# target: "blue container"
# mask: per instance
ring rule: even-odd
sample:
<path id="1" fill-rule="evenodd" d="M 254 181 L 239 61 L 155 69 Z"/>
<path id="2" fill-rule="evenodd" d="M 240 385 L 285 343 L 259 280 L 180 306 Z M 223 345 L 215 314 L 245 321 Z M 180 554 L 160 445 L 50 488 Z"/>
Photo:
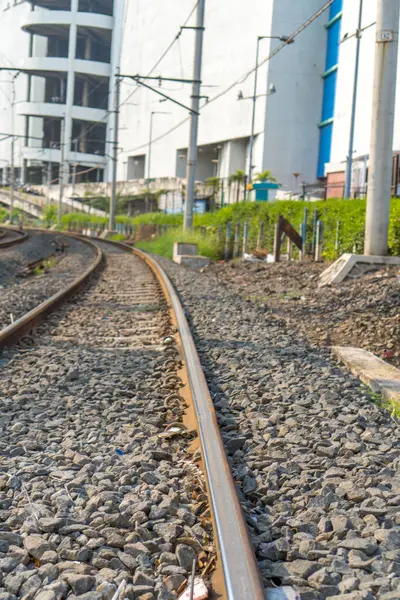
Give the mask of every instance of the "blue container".
<path id="1" fill-rule="evenodd" d="M 268 182 L 259 182 L 253 184 L 253 189 L 255 190 L 256 194 L 256 201 L 266 201 L 270 200 L 268 195 L 270 190 L 279 188 L 279 184 L 278 183 Z"/>

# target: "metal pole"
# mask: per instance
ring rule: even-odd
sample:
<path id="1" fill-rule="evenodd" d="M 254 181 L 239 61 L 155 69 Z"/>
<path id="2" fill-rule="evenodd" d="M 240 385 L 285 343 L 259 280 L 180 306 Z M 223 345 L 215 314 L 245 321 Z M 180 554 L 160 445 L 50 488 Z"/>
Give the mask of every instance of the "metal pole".
<path id="1" fill-rule="evenodd" d="M 239 252 L 240 234 L 240 222 L 237 222 L 235 227 L 234 244 L 233 257 L 235 258 L 239 256 Z"/>
<path id="2" fill-rule="evenodd" d="M 50 148 L 49 152 L 48 171 L 47 175 L 48 183 L 47 198 L 48 204 L 51 204 L 51 189 L 52 171 L 51 152 L 51 148 Z M 51 147 L 51 142 L 50 141 L 50 145 Z"/>
<path id="3" fill-rule="evenodd" d="M 265 224 L 264 221 L 261 221 L 259 227 L 258 237 L 257 242 L 257 250 L 261 250 L 263 245 L 263 241 Z"/>
<path id="4" fill-rule="evenodd" d="M 116 71 L 115 86 L 114 116 L 114 133 L 113 156 L 113 164 L 112 183 L 110 203 L 109 228 L 111 231 L 115 230 L 116 200 L 117 180 L 118 154 L 119 118 L 120 106 L 120 86 L 121 80 L 119 76 L 120 74 L 120 70 L 118 66 Z"/>
<path id="5" fill-rule="evenodd" d="M 230 251 L 231 231 L 231 222 L 228 222 L 226 226 L 225 248 L 224 253 L 224 260 L 228 260 L 230 257 Z"/>
<path id="6" fill-rule="evenodd" d="M 257 39 L 256 60 L 255 64 L 254 83 L 253 105 L 252 118 L 252 123 L 250 140 L 249 149 L 249 162 L 248 181 L 249 185 L 252 182 L 253 158 L 254 143 L 255 131 L 255 123 L 256 109 L 257 95 L 258 73 L 259 51 L 259 46 L 261 38 L 260 35 Z"/>
<path id="7" fill-rule="evenodd" d="M 15 79 L 17 75 L 12 77 L 12 92 L 11 115 L 11 130 L 12 134 L 11 139 L 11 157 L 10 166 L 11 170 L 10 177 L 10 183 L 11 187 L 10 194 L 10 206 L 9 219 L 12 224 L 13 218 L 14 203 L 15 181 L 15 169 L 14 165 L 15 143 L 14 128 L 15 130 L 15 102 L 16 98 L 15 87 Z"/>
<path id="8" fill-rule="evenodd" d="M 153 122 L 154 110 L 151 114 L 150 120 L 149 143 L 148 157 L 147 174 L 146 193 L 145 208 L 145 212 L 149 212 L 150 189 L 150 178 L 151 160 L 152 138 Z"/>
<path id="9" fill-rule="evenodd" d="M 337 221 L 336 224 L 335 246 L 335 251 L 337 255 L 339 253 L 340 245 L 340 221 Z"/>
<path id="10" fill-rule="evenodd" d="M 72 179 L 72 192 L 73 196 L 75 194 L 76 176 L 76 168 L 77 166 L 76 161 L 74 161 Z M 74 151 L 75 153 L 77 152 L 77 148 L 78 140 L 76 139 L 73 140 L 74 147 Z"/>
<path id="11" fill-rule="evenodd" d="M 372 117 L 372 127 L 367 202 L 365 241 L 365 255 L 386 255 L 388 248 L 388 235 L 392 165 L 393 135 L 397 69 L 398 39 L 400 8 L 400 0 L 377 0 L 376 50 L 375 57 Z"/>
<path id="12" fill-rule="evenodd" d="M 346 179 L 345 184 L 344 197 L 349 198 L 351 194 L 352 166 L 353 156 L 354 137 L 356 112 L 357 96 L 358 83 L 359 65 L 360 53 L 362 20 L 363 8 L 363 0 L 360 0 L 359 9 L 359 13 L 358 28 L 356 34 L 357 41 L 356 46 L 355 71 L 354 76 L 352 105 L 350 131 L 349 146 L 347 160 Z"/>
<path id="13" fill-rule="evenodd" d="M 243 255 L 248 253 L 248 245 L 249 227 L 248 222 L 244 222 L 243 241 L 243 248 L 242 253 Z"/>
<path id="14" fill-rule="evenodd" d="M 205 4 L 205 0 L 199 0 L 197 10 L 195 53 L 193 79 L 194 81 L 192 89 L 192 111 L 191 115 L 190 136 L 188 153 L 187 172 L 187 189 L 184 213 L 184 229 L 191 229 L 193 224 L 193 211 L 195 192 L 196 169 L 197 161 L 197 149 L 199 114 L 201 86 L 202 57 L 203 51 L 204 22 Z"/>
<path id="15" fill-rule="evenodd" d="M 61 158 L 60 156 L 59 175 L 59 194 L 58 217 L 58 221 L 60 222 L 62 215 L 62 205 L 63 195 L 64 181 L 65 167 L 64 163 L 65 149 L 65 116 L 61 120 L 60 146 Z"/>
<path id="16" fill-rule="evenodd" d="M 274 262 L 280 262 L 281 242 L 281 220 L 279 219 L 275 226 L 274 241 Z"/>

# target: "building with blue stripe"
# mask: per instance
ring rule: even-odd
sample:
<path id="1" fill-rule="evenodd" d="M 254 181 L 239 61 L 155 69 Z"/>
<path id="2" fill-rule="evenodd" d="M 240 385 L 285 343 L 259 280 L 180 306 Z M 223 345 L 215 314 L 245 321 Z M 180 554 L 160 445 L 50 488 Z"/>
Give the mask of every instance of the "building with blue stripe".
<path id="1" fill-rule="evenodd" d="M 320 131 L 320 136 L 317 177 L 322 178 L 325 174 L 325 164 L 330 162 L 335 105 L 337 78 L 339 55 L 339 47 L 341 31 L 343 0 L 335 0 L 330 8 L 329 21 L 326 26 L 327 30 L 327 48 L 325 70 L 322 76 L 324 80 L 322 110 L 321 121 L 319 125 Z"/>

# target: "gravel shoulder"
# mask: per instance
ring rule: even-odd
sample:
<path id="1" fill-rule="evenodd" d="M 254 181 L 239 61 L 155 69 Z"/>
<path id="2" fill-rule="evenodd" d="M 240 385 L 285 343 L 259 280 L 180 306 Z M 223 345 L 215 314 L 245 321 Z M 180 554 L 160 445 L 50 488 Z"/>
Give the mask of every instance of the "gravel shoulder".
<path id="1" fill-rule="evenodd" d="M 278 584 L 292 585 L 300 591 L 302 600 L 394 600 L 400 598 L 400 433 L 398 423 L 389 413 L 377 406 L 360 382 L 336 363 L 327 349 L 311 346 L 299 330 L 271 313 L 267 305 L 244 298 L 236 289 L 208 271 L 202 274 L 180 267 L 165 259 L 159 261 L 175 285 L 187 314 L 218 415 L 220 427 L 246 515 L 265 585 Z"/>
<path id="2" fill-rule="evenodd" d="M 0 421 L 0 600 L 111 600 L 122 582 L 127 582 L 120 600 L 174 600 L 185 585 L 195 559 L 198 573 L 215 553 L 204 479 L 190 450 L 194 435 L 176 426 L 184 412 L 179 400 L 179 379 L 176 375 L 180 360 L 170 336 L 172 331 L 165 299 L 149 268 L 135 256 L 110 250 L 104 269 L 95 281 L 63 308 L 55 312 L 37 328 L 37 335 L 31 347 L 4 351 L 0 356 L 2 409 Z"/>
<path id="3" fill-rule="evenodd" d="M 29 232 L 29 239 L 20 245 L 0 250 L 0 329 L 10 324 L 11 314 L 15 320 L 19 318 L 55 293 L 64 288 L 89 267 L 94 258 L 94 251 L 84 242 L 58 234 Z M 22 271 L 28 263 L 47 257 L 54 253 L 54 247 L 51 242 L 55 239 L 60 239 L 69 244 L 65 253 L 58 255 L 58 263 L 42 275 L 32 275 L 25 279 L 16 278 L 16 274 Z"/>
<path id="4" fill-rule="evenodd" d="M 348 280 L 339 286 L 317 288 L 319 274 L 329 265 L 303 262 L 295 262 L 264 265 L 232 261 L 228 263 L 211 265 L 209 272 L 243 298 L 264 307 L 278 318 L 285 320 L 289 327 L 308 339 L 309 343 L 327 347 L 333 345 L 356 346 L 370 351 L 400 368 L 400 269 L 396 267 L 385 268 L 368 274 L 359 279 Z"/>

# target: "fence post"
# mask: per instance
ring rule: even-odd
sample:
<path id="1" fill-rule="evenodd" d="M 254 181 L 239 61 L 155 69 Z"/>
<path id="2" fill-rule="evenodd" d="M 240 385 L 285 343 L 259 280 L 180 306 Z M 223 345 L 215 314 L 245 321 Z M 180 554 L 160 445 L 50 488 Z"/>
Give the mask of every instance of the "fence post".
<path id="1" fill-rule="evenodd" d="M 302 259 L 304 259 L 307 253 L 307 227 L 308 211 L 308 207 L 305 207 L 304 210 L 303 222 L 302 224 L 301 233 L 303 241 L 302 248 Z"/>
<path id="2" fill-rule="evenodd" d="M 224 255 L 224 259 L 227 260 L 230 258 L 230 248 L 231 228 L 231 222 L 228 222 L 226 228 L 225 247 Z"/>
<path id="3" fill-rule="evenodd" d="M 312 247 L 312 255 L 314 255 L 315 251 L 316 242 L 317 228 L 318 216 L 318 212 L 315 208 L 313 215 L 313 228 Z"/>
<path id="4" fill-rule="evenodd" d="M 323 239 L 324 225 L 323 221 L 318 220 L 317 225 L 316 245 L 315 246 L 315 256 L 314 258 L 316 262 L 320 262 L 321 260 L 323 243 Z"/>
<path id="5" fill-rule="evenodd" d="M 276 262 L 280 262 L 281 239 L 281 225 L 280 220 L 276 223 L 275 227 L 274 242 L 274 261 Z"/>
<path id="6" fill-rule="evenodd" d="M 248 232 L 249 234 L 248 222 L 244 222 L 243 235 L 243 251 L 242 253 L 243 255 L 248 253 Z"/>
<path id="7" fill-rule="evenodd" d="M 239 252 L 240 234 L 240 222 L 237 222 L 235 227 L 234 244 L 233 257 L 236 258 L 239 256 Z"/>
<path id="8" fill-rule="evenodd" d="M 289 237 L 287 240 L 287 253 L 288 261 L 290 261 L 292 260 L 293 250 L 293 243 L 291 239 Z"/>
<path id="9" fill-rule="evenodd" d="M 305 258 L 306 254 L 306 225 L 303 221 L 300 225 L 300 229 L 302 240 L 302 248 L 300 252 L 300 260 L 302 260 Z"/>
<path id="10" fill-rule="evenodd" d="M 340 248 L 340 221 L 337 221 L 336 226 L 335 246 L 335 251 L 338 255 Z"/>
<path id="11" fill-rule="evenodd" d="M 259 227 L 257 243 L 257 250 L 261 250 L 262 248 L 263 241 L 264 235 L 264 231 L 265 225 L 264 221 L 261 221 Z"/>

